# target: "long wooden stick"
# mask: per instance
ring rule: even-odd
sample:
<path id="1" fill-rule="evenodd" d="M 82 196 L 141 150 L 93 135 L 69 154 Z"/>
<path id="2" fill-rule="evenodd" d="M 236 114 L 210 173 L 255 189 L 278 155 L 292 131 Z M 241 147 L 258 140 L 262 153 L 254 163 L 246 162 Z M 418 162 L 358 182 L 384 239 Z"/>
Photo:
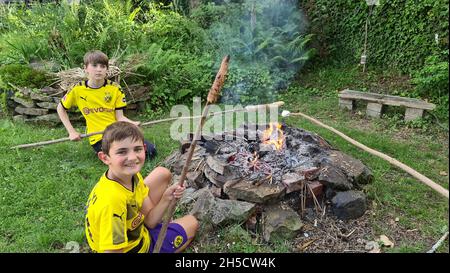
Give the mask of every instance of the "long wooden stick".
<path id="1" fill-rule="evenodd" d="M 229 61 L 229 55 L 223 58 L 220 68 L 218 72 L 211 88 L 208 94 L 207 101 L 200 122 L 198 126 L 192 142 L 191 142 L 190 146 L 184 166 L 179 179 L 178 185 L 183 186 L 190 163 L 198 140 L 201 138 L 201 132 L 209 109 L 209 105 L 216 102 L 220 94 L 221 89 L 224 83 Z M 158 236 L 158 238 L 153 251 L 155 253 L 159 253 L 163 242 L 167 232 L 168 225 L 175 211 L 177 201 L 176 199 L 172 199 L 167 209 L 166 218 L 164 221 Z"/>
<path id="2" fill-rule="evenodd" d="M 269 109 L 275 107 L 279 107 L 285 104 L 282 100 L 274 103 L 267 104 L 255 105 L 249 105 L 244 108 L 240 109 L 233 109 L 224 111 L 220 111 L 207 114 L 208 117 L 226 113 L 234 112 L 249 111 L 254 111 L 257 109 Z M 48 145 L 62 142 L 69 141 L 69 136 L 64 138 L 60 138 L 58 139 L 39 142 L 34 143 L 17 145 L 10 148 L 11 149 L 15 149 L 28 148 Z M 190 119 L 201 118 L 203 115 L 196 115 L 198 116 L 179 117 L 175 117 L 145 122 L 140 124 L 140 126 L 147 126 L 160 123 L 176 120 L 185 119 Z M 103 134 L 104 131 L 100 131 L 96 132 L 86 134 L 79 135 L 82 139 L 98 134 Z"/>
<path id="3" fill-rule="evenodd" d="M 320 126 L 325 128 L 335 133 L 343 138 L 352 144 L 366 151 L 387 161 L 395 166 L 400 168 L 430 187 L 448 199 L 449 199 L 449 191 L 425 176 L 421 174 L 415 170 L 395 159 L 387 155 L 366 146 L 349 137 L 341 132 L 311 117 L 299 112 L 295 113 L 291 113 L 288 115 L 296 115 L 301 116 Z"/>
<path id="4" fill-rule="evenodd" d="M 449 233 L 448 230 L 432 247 L 429 251 L 426 252 L 429 253 L 434 253 L 442 244 L 446 239 L 448 237 Z"/>

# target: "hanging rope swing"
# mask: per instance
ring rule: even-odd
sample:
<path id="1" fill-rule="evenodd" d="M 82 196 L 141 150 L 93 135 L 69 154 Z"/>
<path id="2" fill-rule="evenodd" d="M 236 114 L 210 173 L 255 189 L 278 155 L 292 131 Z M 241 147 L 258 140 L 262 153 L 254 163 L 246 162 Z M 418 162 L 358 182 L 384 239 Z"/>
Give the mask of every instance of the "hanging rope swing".
<path id="1" fill-rule="evenodd" d="M 374 0 L 366 0 L 366 2 L 369 6 L 369 12 L 366 18 L 365 29 L 364 47 L 363 52 L 361 56 L 360 63 L 363 67 L 363 74 L 365 71 L 367 59 L 367 45 L 368 27 L 369 19 L 372 13 L 374 5 L 379 5 L 379 4 L 377 0 L 373 1 Z"/>

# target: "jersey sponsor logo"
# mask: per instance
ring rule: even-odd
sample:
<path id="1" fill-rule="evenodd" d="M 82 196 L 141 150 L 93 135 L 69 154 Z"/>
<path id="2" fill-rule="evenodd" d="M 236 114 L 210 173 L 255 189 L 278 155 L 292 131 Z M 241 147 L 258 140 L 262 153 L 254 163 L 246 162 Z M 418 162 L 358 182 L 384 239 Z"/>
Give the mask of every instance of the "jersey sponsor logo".
<path id="1" fill-rule="evenodd" d="M 104 101 L 107 103 L 111 102 L 112 98 L 111 93 L 107 92 L 106 92 L 104 97 Z"/>
<path id="2" fill-rule="evenodd" d="M 85 115 L 88 115 L 92 113 L 94 114 L 95 113 L 108 112 L 112 112 L 116 109 L 112 108 L 107 108 L 103 107 L 93 108 L 84 107 L 82 110 Z"/>
<path id="3" fill-rule="evenodd" d="M 176 236 L 173 242 L 174 247 L 177 248 L 181 246 L 183 242 L 183 237 L 181 235 L 177 235 L 179 236 Z"/>
<path id="4" fill-rule="evenodd" d="M 139 212 L 135 219 L 132 221 L 131 225 L 131 229 L 135 229 L 140 223 L 143 217 L 143 214 L 140 212 Z"/>

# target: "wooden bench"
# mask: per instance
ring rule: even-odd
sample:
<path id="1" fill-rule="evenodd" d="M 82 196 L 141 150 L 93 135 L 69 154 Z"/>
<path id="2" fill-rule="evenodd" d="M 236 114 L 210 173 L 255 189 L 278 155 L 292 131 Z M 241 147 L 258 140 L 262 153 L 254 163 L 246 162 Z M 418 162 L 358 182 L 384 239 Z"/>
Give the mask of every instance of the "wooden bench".
<path id="1" fill-rule="evenodd" d="M 437 105 L 417 99 L 395 96 L 373 93 L 356 91 L 345 89 L 339 93 L 339 107 L 346 109 L 353 110 L 357 100 L 368 101 L 366 113 L 369 116 L 379 118 L 383 112 L 384 105 L 397 106 L 402 106 L 406 107 L 405 117 L 405 121 L 413 120 L 422 117 L 424 110 L 433 110 Z"/>

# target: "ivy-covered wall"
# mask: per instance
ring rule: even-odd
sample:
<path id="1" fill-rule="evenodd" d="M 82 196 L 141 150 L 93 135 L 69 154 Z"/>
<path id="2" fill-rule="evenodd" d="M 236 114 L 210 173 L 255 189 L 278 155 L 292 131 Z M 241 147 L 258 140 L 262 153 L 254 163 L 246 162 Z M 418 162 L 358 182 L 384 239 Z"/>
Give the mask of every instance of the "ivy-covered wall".
<path id="1" fill-rule="evenodd" d="M 369 14 L 367 46 L 367 64 L 382 67 L 391 67 L 406 73 L 419 69 L 423 66 L 426 58 L 433 55 L 438 57 L 443 61 L 448 59 L 449 29 L 449 0 L 379 0 L 379 5 L 370 7 L 365 0 L 299 0 L 300 5 L 308 17 L 310 24 L 310 32 L 315 33 L 315 43 L 319 54 L 315 57 L 327 62 L 331 60 L 347 63 L 358 63 L 364 47 L 364 35 L 366 19 Z"/>

